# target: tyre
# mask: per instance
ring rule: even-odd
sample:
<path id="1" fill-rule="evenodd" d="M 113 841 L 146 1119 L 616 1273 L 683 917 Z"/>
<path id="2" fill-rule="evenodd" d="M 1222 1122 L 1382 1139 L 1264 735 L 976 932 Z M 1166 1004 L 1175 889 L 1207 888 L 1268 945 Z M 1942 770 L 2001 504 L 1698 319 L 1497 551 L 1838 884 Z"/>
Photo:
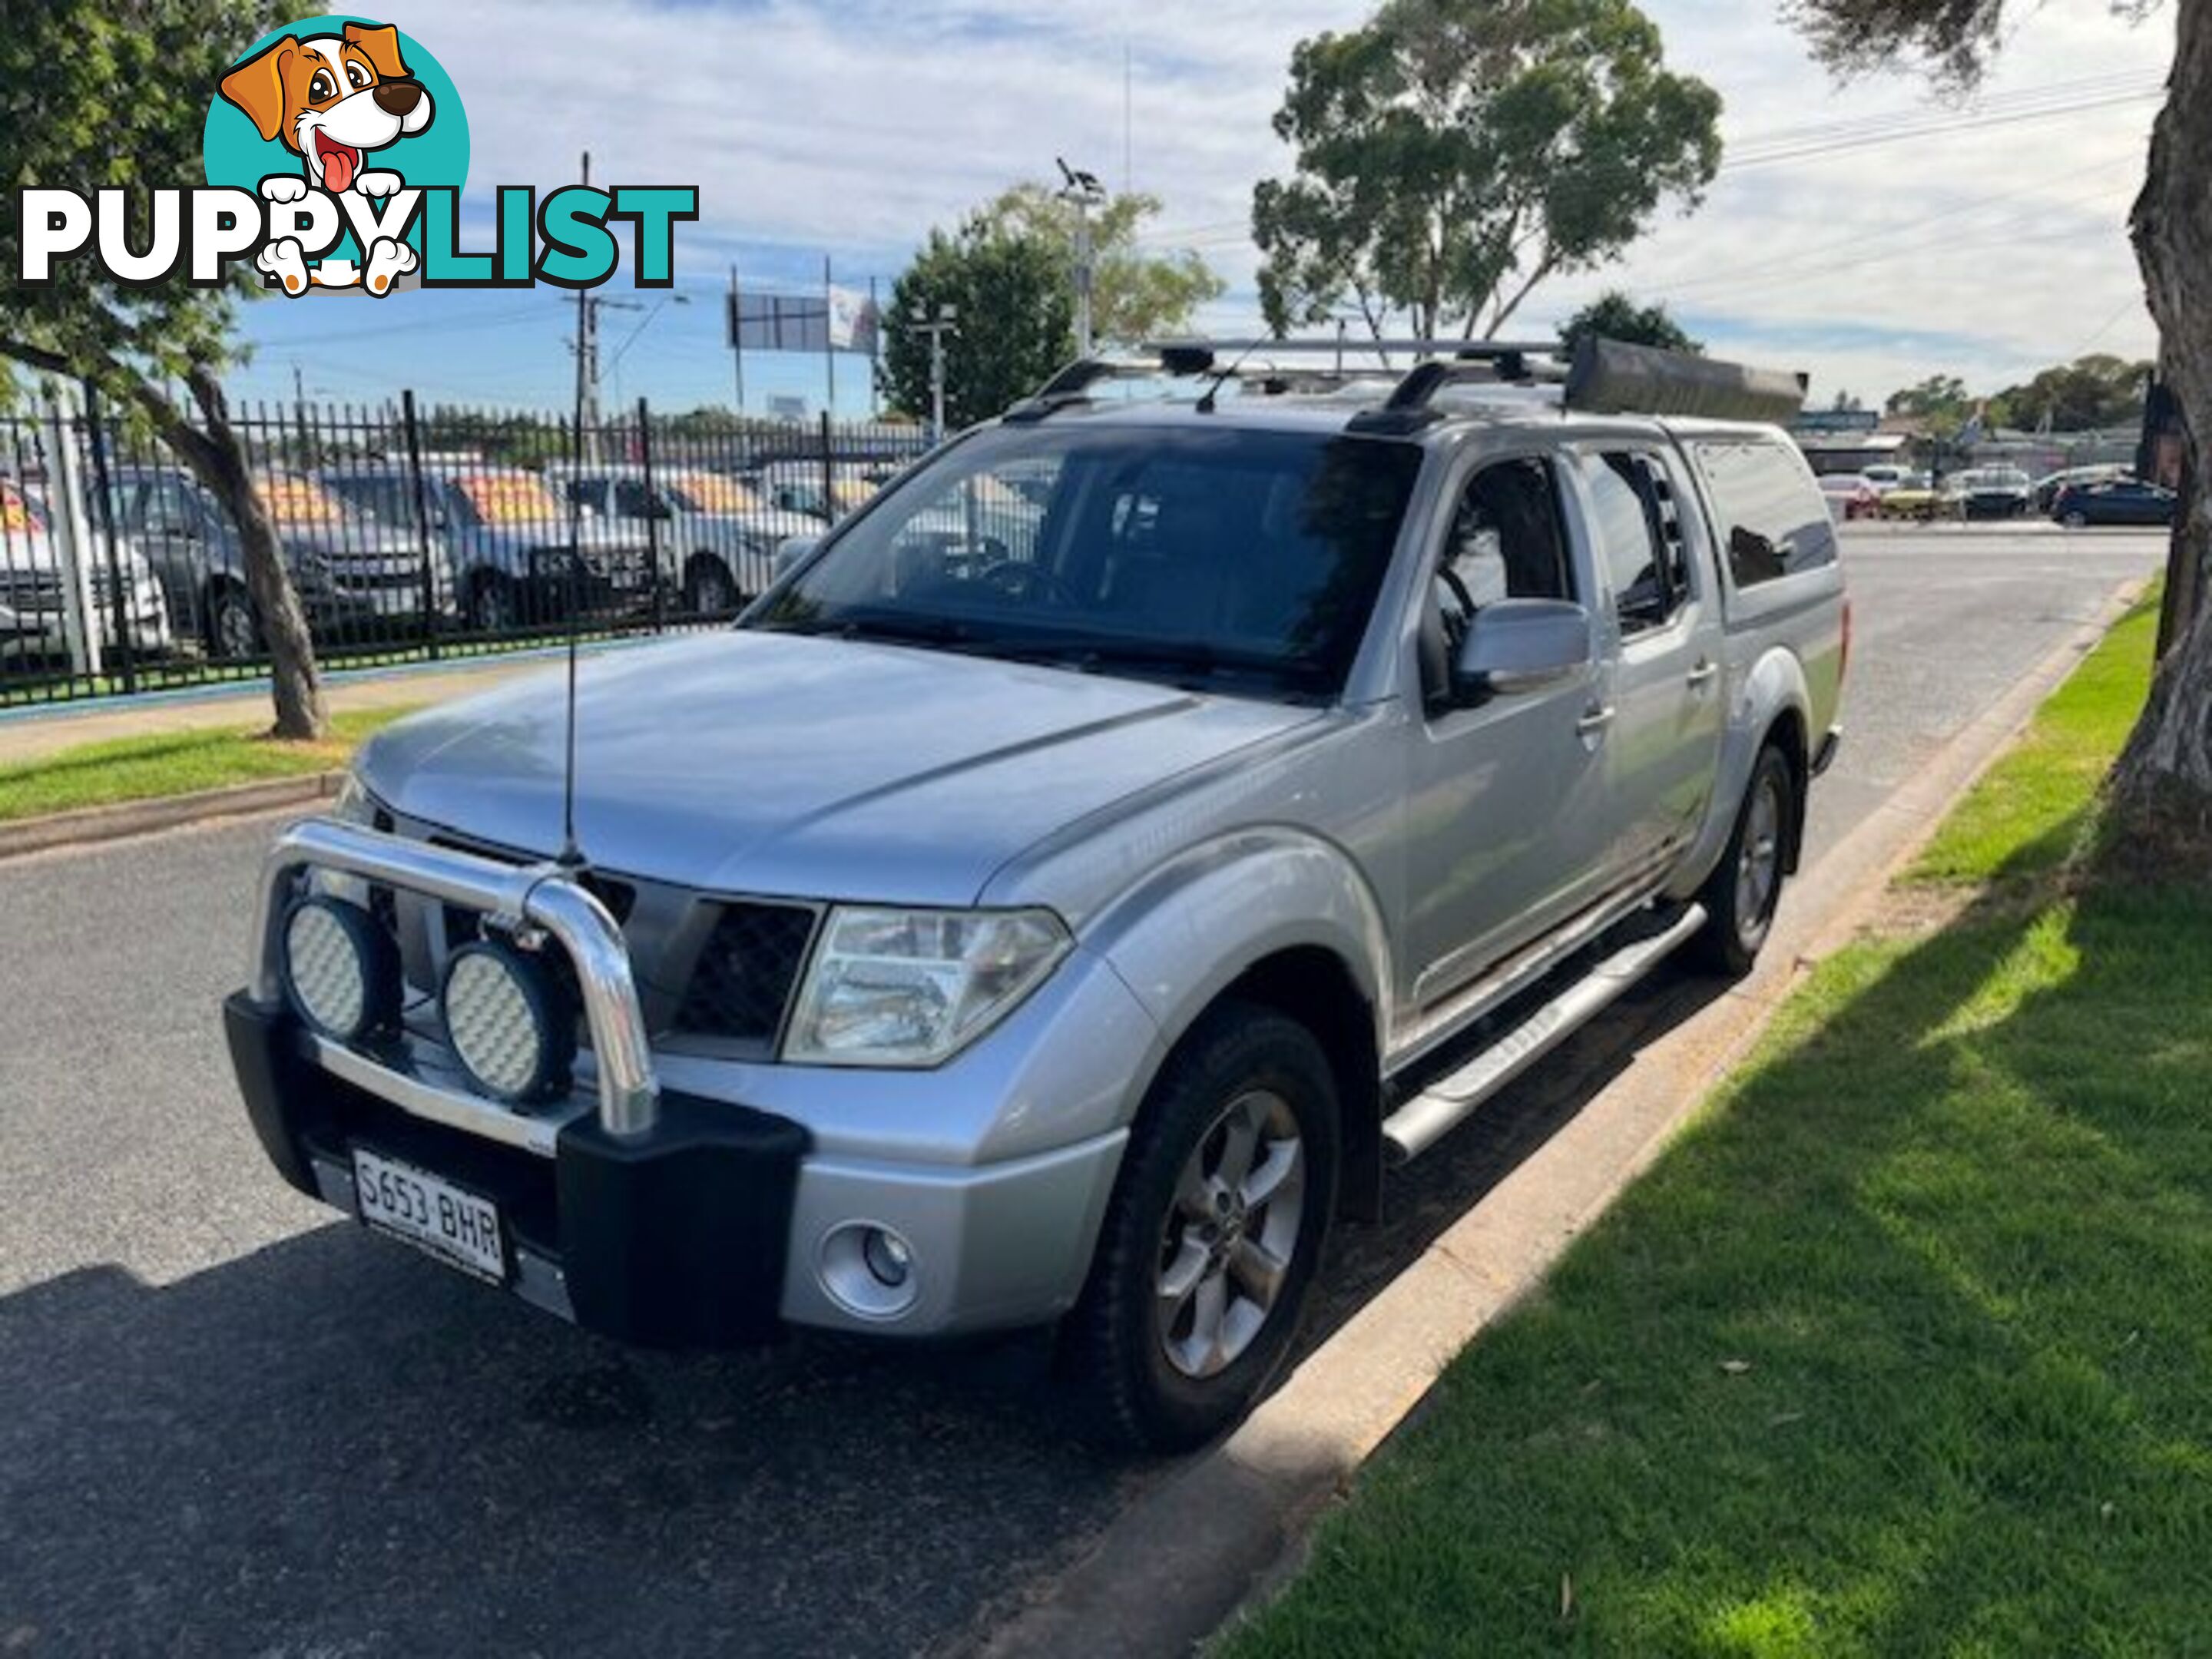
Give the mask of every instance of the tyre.
<path id="1" fill-rule="evenodd" d="M 227 661 L 246 660 L 261 653 L 262 647 L 259 624 L 250 598 L 244 589 L 226 580 L 210 588 L 207 603 L 206 635 L 209 652 L 212 657 Z"/>
<path id="2" fill-rule="evenodd" d="M 2081 530 L 2088 526 L 2087 515 L 2078 510 L 2066 512 L 2061 521 L 2063 526 L 2070 530 Z"/>
<path id="3" fill-rule="evenodd" d="M 704 554 L 694 556 L 686 570 L 684 592 L 684 610 L 693 614 L 715 616 L 729 613 L 737 608 L 737 587 L 729 573 L 719 559 Z"/>
<path id="4" fill-rule="evenodd" d="M 1770 743 L 1759 754 L 1727 848 L 1698 896 L 1709 920 L 1696 942 L 1697 953 L 1708 968 L 1738 979 L 1749 973 L 1771 932 L 1779 901 L 1797 807 L 1796 781 L 1790 764 L 1779 748 Z"/>
<path id="5" fill-rule="evenodd" d="M 1267 1387 L 1291 1346 L 1334 1210 L 1340 1139 L 1335 1089 L 1327 1056 L 1305 1027 L 1265 1006 L 1227 1001 L 1209 1012 L 1181 1043 L 1154 1084 L 1133 1130 L 1082 1297 L 1062 1327 L 1059 1358 L 1063 1376 L 1074 1386 L 1092 1436 L 1117 1447 L 1167 1452 L 1198 1446 L 1236 1425 Z"/>
<path id="6" fill-rule="evenodd" d="M 516 631 L 523 623 L 514 584 L 501 572 L 480 573 L 470 584 L 466 609 L 466 620 L 471 631 L 483 635 L 495 635 Z"/>

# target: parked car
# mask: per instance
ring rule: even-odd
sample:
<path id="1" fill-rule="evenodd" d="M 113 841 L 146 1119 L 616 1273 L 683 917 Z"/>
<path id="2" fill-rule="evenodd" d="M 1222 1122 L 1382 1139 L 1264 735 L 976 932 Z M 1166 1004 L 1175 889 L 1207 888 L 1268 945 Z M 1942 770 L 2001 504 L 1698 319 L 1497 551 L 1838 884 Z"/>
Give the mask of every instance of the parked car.
<path id="1" fill-rule="evenodd" d="M 559 674 L 420 714 L 369 740 L 336 810 L 279 839 L 259 901 L 253 981 L 226 1006 L 231 1053 L 264 1151 L 294 1186 L 541 1307 L 623 1340 L 719 1346 L 793 1324 L 909 1339 L 1060 1321 L 1066 1407 L 1132 1441 L 1188 1447 L 1233 1423 L 1284 1360 L 1334 1217 L 1374 1212 L 1385 1161 L 1417 1157 L 1536 1057 L 1682 945 L 1741 975 L 1765 945 L 1801 844 L 1808 789 L 1832 757 L 1850 626 L 1835 532 L 1802 456 L 1773 426 L 1587 415 L 1529 398 L 1489 408 L 1249 398 L 1207 412 L 1060 397 L 954 441 L 834 530 L 732 628 L 587 664 L 569 725 Z M 1030 555 L 986 562 L 935 538 L 945 506 L 1016 471 L 1054 483 Z"/>
<path id="2" fill-rule="evenodd" d="M 2033 492 L 2032 482 L 2025 471 L 2015 468 L 1979 468 L 1964 470 L 1948 477 L 1946 498 L 1953 515 L 1967 520 L 2025 518 L 2031 510 Z"/>
<path id="3" fill-rule="evenodd" d="M 2097 526 L 2170 526 L 2174 520 L 2178 501 L 2176 492 L 2130 477 L 2069 485 L 2057 495 L 2050 516 L 2069 529 Z"/>
<path id="4" fill-rule="evenodd" d="M 2069 486 L 2106 481 L 2130 477 L 2130 469 L 2120 464 L 2075 467 L 2055 471 L 2036 481 L 2033 488 L 2033 506 L 2035 513 L 2045 515 L 2051 514 L 2060 493 Z"/>
<path id="5" fill-rule="evenodd" d="M 50 662 L 70 657 L 70 580 L 55 538 L 44 495 L 14 479 L 0 478 L 0 662 Z M 84 575 L 93 637 L 104 651 L 125 645 L 138 658 L 166 654 L 173 642 L 171 623 L 162 589 L 142 550 L 131 540 L 118 537 L 111 565 L 104 540 L 88 526 L 95 539 Z"/>
<path id="6" fill-rule="evenodd" d="M 648 545 L 631 531 L 586 518 L 572 526 L 569 510 L 538 472 L 457 459 L 423 465 L 422 483 L 432 532 L 454 577 L 462 620 L 471 633 L 495 636 L 562 621 L 574 609 L 586 615 L 630 614 L 651 606 L 654 580 Z M 404 465 L 382 465 L 327 471 L 319 476 L 323 485 L 378 521 L 411 538 L 417 534 L 415 477 Z M 570 559 L 572 529 L 581 568 Z"/>
<path id="7" fill-rule="evenodd" d="M 1880 495 L 1885 495 L 1891 490 L 1904 485 L 1917 476 L 1909 467 L 1895 464 L 1878 463 L 1866 465 L 1861 469 L 1861 473 Z"/>
<path id="8" fill-rule="evenodd" d="M 1881 497 L 1868 477 L 1858 474 L 1833 474 L 1821 476 L 1817 482 L 1832 518 L 1840 523 L 1879 516 Z"/>
<path id="9" fill-rule="evenodd" d="M 642 538 L 657 520 L 664 586 L 690 612 L 709 615 L 729 613 L 764 589 L 772 579 L 775 548 L 790 532 L 788 516 L 770 509 L 743 483 L 727 476 L 699 469 L 657 470 L 649 492 L 643 465 L 588 465 L 580 471 L 556 465 L 547 468 L 547 480 L 592 516 L 627 535 Z"/>
<path id="10" fill-rule="evenodd" d="M 421 629 L 428 605 L 441 611 L 452 603 L 452 577 L 434 547 L 427 573 L 422 549 L 410 537 L 352 511 L 311 478 L 286 471 L 267 471 L 255 480 L 277 533 L 279 549 L 312 630 L 326 641 L 383 636 Z M 234 660 L 258 655 L 264 648 L 261 620 L 246 584 L 242 538 L 227 508 L 187 469 L 172 465 L 125 465 L 110 471 L 117 522 L 143 546 L 161 582 L 173 623 L 214 657 Z"/>
<path id="11" fill-rule="evenodd" d="M 1879 501 L 1879 514 L 1883 520 L 1927 522 L 1951 514 L 1952 509 L 1945 491 L 1927 473 L 1910 473 L 1883 492 Z"/>
<path id="12" fill-rule="evenodd" d="M 813 520 L 815 527 L 831 522 L 867 503 L 878 486 L 849 470 L 833 466 L 826 479 L 819 461 L 774 461 L 760 467 L 744 481 L 772 509 Z M 805 533 L 805 527 L 789 524 L 787 533 Z"/>

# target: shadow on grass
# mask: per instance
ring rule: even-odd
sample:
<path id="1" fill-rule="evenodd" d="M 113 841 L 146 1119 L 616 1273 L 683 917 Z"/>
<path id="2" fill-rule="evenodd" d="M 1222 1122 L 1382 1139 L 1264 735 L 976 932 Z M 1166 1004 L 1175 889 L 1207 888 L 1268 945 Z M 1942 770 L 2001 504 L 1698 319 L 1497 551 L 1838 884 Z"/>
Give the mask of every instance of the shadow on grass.
<path id="1" fill-rule="evenodd" d="M 2212 1625 L 2212 894 L 2128 885 L 2099 872 L 2063 885 L 2037 876 L 2064 823 L 2017 854 L 1979 903 L 1925 941 L 1859 946 L 1825 965 L 1747 1079 L 1566 1258 L 1544 1294 L 1457 1361 L 1422 1426 L 1372 1471 L 1358 1504 L 1323 1534 L 1310 1575 L 1231 1650 L 1238 1653 L 1607 1651 L 1636 1653 L 2183 1652 Z"/>

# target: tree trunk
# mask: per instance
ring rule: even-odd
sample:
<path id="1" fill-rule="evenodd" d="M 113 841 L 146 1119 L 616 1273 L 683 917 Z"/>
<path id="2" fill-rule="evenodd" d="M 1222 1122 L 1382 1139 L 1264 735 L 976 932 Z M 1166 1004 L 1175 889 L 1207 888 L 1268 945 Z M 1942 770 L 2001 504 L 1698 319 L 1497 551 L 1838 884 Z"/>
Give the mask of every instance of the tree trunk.
<path id="1" fill-rule="evenodd" d="M 273 522 L 252 481 L 243 445 L 228 420 L 227 401 L 213 370 L 195 365 L 187 381 L 207 422 L 204 440 L 174 445 L 204 483 L 215 491 L 239 528 L 248 590 L 270 659 L 275 721 L 270 735 L 283 740 L 316 741 L 328 735 L 327 716 L 311 635 L 281 551 Z"/>
<path id="2" fill-rule="evenodd" d="M 2212 191 L 2206 188 L 2203 158 L 2212 155 L 2212 0 L 2178 0 L 2176 52 L 2165 103 L 2154 130 L 2144 187 L 2135 205 L 2131 229 L 2153 317 L 2160 331 L 2160 372 L 2179 404 L 2188 432 L 2190 489 L 2181 505 L 2189 520 L 2183 535 L 2200 548 L 2212 534 Z M 2174 877 L 2212 877 L 2212 607 L 2201 604 L 2159 669 L 2148 704 L 2116 769 L 2113 786 L 2118 824 L 2134 861 Z"/>

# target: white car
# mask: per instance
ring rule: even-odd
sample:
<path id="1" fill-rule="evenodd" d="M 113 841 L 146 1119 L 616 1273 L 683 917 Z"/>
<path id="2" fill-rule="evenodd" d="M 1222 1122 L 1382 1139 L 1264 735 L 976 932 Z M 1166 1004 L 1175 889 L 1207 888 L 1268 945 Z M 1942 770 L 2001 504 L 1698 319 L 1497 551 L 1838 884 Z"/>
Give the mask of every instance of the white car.
<path id="1" fill-rule="evenodd" d="M 13 480 L 0 479 L 0 659 L 20 661 L 66 659 L 70 653 L 68 614 L 76 603 L 49 527 L 48 510 L 41 498 Z M 142 656 L 167 653 L 173 642 L 171 623 L 162 590 L 142 550 L 120 537 L 114 544 L 114 566 L 109 567 L 105 544 L 97 543 L 88 580 L 95 640 L 111 650 L 126 639 L 131 651 Z M 124 599 L 118 606 L 112 599 L 119 578 Z"/>

